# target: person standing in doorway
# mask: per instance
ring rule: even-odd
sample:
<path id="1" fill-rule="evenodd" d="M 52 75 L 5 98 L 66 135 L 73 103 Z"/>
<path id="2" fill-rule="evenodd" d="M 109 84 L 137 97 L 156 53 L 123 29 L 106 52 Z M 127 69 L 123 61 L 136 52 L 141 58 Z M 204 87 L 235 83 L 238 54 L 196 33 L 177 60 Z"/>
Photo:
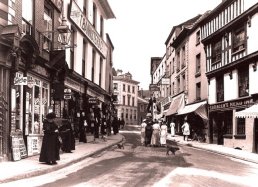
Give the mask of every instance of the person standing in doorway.
<path id="1" fill-rule="evenodd" d="M 170 124 L 171 133 L 171 137 L 174 137 L 175 135 L 175 122 L 172 120 Z"/>
<path id="2" fill-rule="evenodd" d="M 188 137 L 190 134 L 190 127 L 188 122 L 187 121 L 186 119 L 184 123 L 182 126 L 182 128 L 184 140 L 188 141 Z"/>

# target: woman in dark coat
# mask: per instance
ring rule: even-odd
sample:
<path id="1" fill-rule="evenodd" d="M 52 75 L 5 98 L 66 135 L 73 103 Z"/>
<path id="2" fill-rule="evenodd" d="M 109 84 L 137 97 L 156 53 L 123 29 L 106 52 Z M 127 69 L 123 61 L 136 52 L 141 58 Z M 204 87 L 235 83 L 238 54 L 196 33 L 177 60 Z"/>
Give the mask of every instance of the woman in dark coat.
<path id="1" fill-rule="evenodd" d="M 152 121 L 150 120 L 147 121 L 147 126 L 145 128 L 145 146 L 147 146 L 151 144 L 151 140 L 153 129 L 152 125 Z"/>
<path id="2" fill-rule="evenodd" d="M 115 136 L 118 132 L 119 121 L 118 121 L 117 117 L 114 117 L 112 125 L 113 125 L 113 130 Z"/>
<path id="3" fill-rule="evenodd" d="M 73 132 L 73 130 L 71 124 L 67 119 L 63 119 L 62 122 L 61 128 L 60 126 L 59 129 L 60 135 L 62 139 L 62 145 L 61 147 L 62 151 L 69 153 L 71 153 L 72 150 L 75 150 L 75 138 Z"/>
<path id="4" fill-rule="evenodd" d="M 46 115 L 46 118 L 43 123 L 43 130 L 44 134 L 42 144 L 41 151 L 39 159 L 39 162 L 45 162 L 50 165 L 58 163 L 55 161 L 60 160 L 59 150 L 60 148 L 60 143 L 58 137 L 58 127 L 54 121 L 54 120 L 56 117 L 55 112 L 54 114 L 53 112 Z"/>

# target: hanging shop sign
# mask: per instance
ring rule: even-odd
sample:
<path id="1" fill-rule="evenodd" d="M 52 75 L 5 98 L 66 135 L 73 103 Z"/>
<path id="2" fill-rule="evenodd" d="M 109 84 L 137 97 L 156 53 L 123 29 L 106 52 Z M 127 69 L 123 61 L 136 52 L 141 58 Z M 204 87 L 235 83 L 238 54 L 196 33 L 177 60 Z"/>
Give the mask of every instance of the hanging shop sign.
<path id="1" fill-rule="evenodd" d="M 94 104 L 98 105 L 99 103 L 99 101 L 97 97 L 91 97 L 93 98 L 89 98 L 88 102 L 90 103 L 88 104 Z"/>
<path id="2" fill-rule="evenodd" d="M 107 47 L 105 42 L 90 22 L 83 13 L 77 4 L 73 1 L 71 1 L 70 10 L 70 18 L 74 23 L 84 34 L 98 50 L 103 56 L 105 59 L 106 57 L 107 51 Z"/>
<path id="3" fill-rule="evenodd" d="M 168 78 L 162 78 L 161 80 L 161 84 L 164 85 L 169 85 L 170 83 L 170 79 Z"/>
<path id="4" fill-rule="evenodd" d="M 152 91 L 160 91 L 160 88 L 155 84 L 150 84 L 149 86 L 149 90 Z"/>

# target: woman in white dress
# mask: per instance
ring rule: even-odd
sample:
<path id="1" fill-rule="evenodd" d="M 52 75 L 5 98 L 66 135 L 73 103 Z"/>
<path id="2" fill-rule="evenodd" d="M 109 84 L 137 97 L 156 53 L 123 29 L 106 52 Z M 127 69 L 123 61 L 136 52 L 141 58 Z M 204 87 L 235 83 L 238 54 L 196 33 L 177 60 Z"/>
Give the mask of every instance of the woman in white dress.
<path id="1" fill-rule="evenodd" d="M 151 139 L 151 145 L 155 147 L 159 146 L 160 144 L 160 125 L 156 119 L 153 125 L 153 131 Z"/>
<path id="2" fill-rule="evenodd" d="M 175 135 L 175 125 L 174 121 L 171 121 L 170 126 L 171 132 L 171 136 L 174 137 Z"/>
<path id="3" fill-rule="evenodd" d="M 167 133 L 167 125 L 163 122 L 161 122 L 161 127 L 160 138 L 160 142 L 161 146 L 165 146 L 166 145 Z"/>
<path id="4" fill-rule="evenodd" d="M 145 127 L 147 126 L 146 121 L 146 120 L 145 118 L 141 124 L 141 144 L 144 145 L 145 143 Z"/>

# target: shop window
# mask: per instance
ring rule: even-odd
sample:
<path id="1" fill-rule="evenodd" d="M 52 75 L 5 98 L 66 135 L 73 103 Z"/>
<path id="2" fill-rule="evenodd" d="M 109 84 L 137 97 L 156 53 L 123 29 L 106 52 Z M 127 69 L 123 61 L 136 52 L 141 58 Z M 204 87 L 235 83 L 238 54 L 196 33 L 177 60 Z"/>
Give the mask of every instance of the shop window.
<path id="1" fill-rule="evenodd" d="M 218 40 L 212 44 L 212 64 L 213 64 L 217 63 L 221 61 L 221 54 L 222 48 L 222 44 L 221 40 Z"/>
<path id="2" fill-rule="evenodd" d="M 245 135 L 245 118 L 237 118 L 237 133 L 235 134 L 240 135 Z"/>
<path id="3" fill-rule="evenodd" d="M 246 32 L 245 27 L 243 24 L 242 26 L 238 26 L 238 28 L 237 29 L 233 31 L 232 37 L 233 47 L 233 53 L 240 51 L 245 50 L 246 46 Z"/>
<path id="4" fill-rule="evenodd" d="M 26 87 L 26 96 L 25 109 L 26 107 L 25 114 L 25 133 L 26 135 L 33 134 L 40 134 L 42 133 L 43 121 L 48 111 L 49 102 L 48 104 L 49 96 L 49 84 L 45 82 L 35 78 L 31 76 L 28 76 L 28 83 L 29 83 Z"/>
<path id="5" fill-rule="evenodd" d="M 225 119 L 224 121 L 225 125 L 224 123 L 225 129 L 225 134 L 230 135 L 232 134 L 233 124 L 232 119 L 232 115 L 233 117 L 232 111 L 229 111 L 225 112 L 224 120 Z"/>
<path id="6" fill-rule="evenodd" d="M 217 102 L 224 101 L 224 80 L 222 75 L 221 77 L 217 77 L 216 82 L 216 86 L 217 98 Z"/>
<path id="7" fill-rule="evenodd" d="M 248 67 L 243 67 L 239 69 L 238 70 L 238 85 L 239 97 L 241 97 L 248 96 L 249 94 L 249 71 Z"/>

